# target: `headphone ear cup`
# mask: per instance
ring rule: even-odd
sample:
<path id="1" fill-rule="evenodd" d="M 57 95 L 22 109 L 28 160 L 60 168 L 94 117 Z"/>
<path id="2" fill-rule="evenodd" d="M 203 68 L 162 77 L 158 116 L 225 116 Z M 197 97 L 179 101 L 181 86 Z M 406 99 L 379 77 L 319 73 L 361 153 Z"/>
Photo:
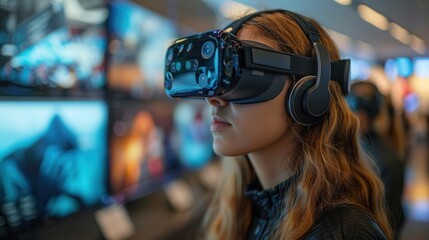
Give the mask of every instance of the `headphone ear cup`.
<path id="1" fill-rule="evenodd" d="M 315 85 L 317 80 L 315 76 L 306 76 L 301 78 L 297 83 L 293 85 L 288 93 L 286 107 L 287 105 L 287 111 L 294 121 L 302 125 L 308 125 L 306 126 L 312 125 L 319 121 L 320 117 L 309 114 L 307 107 L 307 99 L 309 90 Z"/>

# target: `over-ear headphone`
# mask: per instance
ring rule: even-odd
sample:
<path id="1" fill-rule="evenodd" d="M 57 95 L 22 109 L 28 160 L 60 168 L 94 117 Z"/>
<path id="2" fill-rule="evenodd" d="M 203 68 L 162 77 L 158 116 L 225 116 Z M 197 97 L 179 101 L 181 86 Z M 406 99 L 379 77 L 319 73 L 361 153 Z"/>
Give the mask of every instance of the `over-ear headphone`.
<path id="1" fill-rule="evenodd" d="M 329 88 L 329 84 L 331 73 L 331 63 L 328 50 L 320 43 L 320 34 L 316 27 L 311 23 L 309 19 L 297 13 L 281 9 L 275 9 L 271 10 L 261 11 L 246 16 L 231 23 L 227 28 L 232 28 L 231 33 L 236 34 L 243 24 L 253 18 L 262 14 L 279 12 L 291 16 L 300 27 L 311 42 L 316 55 L 317 67 L 317 76 L 305 76 L 297 81 L 289 90 L 285 102 L 286 100 L 287 111 L 294 121 L 302 125 L 310 126 L 318 122 L 329 109 L 330 101 L 331 97 Z"/>

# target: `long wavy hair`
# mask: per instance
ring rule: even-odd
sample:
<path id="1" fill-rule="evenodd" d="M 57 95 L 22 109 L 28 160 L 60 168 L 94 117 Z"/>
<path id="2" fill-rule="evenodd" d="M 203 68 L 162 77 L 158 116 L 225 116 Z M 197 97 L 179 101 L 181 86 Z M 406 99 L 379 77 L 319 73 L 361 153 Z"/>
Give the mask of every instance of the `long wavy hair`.
<path id="1" fill-rule="evenodd" d="M 330 80 L 331 101 L 329 111 L 318 124 L 308 127 L 304 127 L 294 123 L 289 116 L 288 121 L 296 136 L 298 149 L 291 157 L 289 168 L 300 174 L 285 196 L 284 208 L 289 210 L 282 214 L 278 227 L 272 230 L 272 239 L 301 239 L 309 232 L 316 219 L 321 213 L 323 209 L 334 207 L 343 204 L 352 204 L 360 207 L 368 212 L 372 216 L 389 239 L 393 239 L 393 234 L 388 222 L 385 210 L 384 191 L 382 183 L 376 174 L 374 164 L 364 154 L 358 141 L 358 120 L 349 109 L 343 97 L 338 83 Z M 245 156 L 227 158 L 223 160 L 222 176 L 210 205 L 203 220 L 202 233 L 205 239 L 243 239 L 247 234 L 252 218 L 252 202 L 244 196 L 245 187 L 257 177 Z M 312 45 L 299 26 L 288 14 L 278 12 L 261 14 L 246 23 L 242 26 L 269 43 L 279 51 L 308 56 L 314 56 Z M 329 50 L 332 61 L 340 58 L 339 52 L 334 42 L 317 22 L 311 20 L 321 34 L 321 42 Z"/>

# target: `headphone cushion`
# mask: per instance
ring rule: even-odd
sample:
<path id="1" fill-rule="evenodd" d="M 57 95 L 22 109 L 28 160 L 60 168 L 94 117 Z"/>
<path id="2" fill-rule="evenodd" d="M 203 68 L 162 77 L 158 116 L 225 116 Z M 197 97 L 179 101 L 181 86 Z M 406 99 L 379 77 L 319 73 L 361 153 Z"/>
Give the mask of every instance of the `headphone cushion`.
<path id="1" fill-rule="evenodd" d="M 320 117 L 314 116 L 308 113 L 306 105 L 306 99 L 308 91 L 316 84 L 316 76 L 306 76 L 302 78 L 296 83 L 292 86 L 288 93 L 286 100 L 287 111 L 294 121 L 302 125 L 310 125 L 314 124 L 320 120 Z"/>

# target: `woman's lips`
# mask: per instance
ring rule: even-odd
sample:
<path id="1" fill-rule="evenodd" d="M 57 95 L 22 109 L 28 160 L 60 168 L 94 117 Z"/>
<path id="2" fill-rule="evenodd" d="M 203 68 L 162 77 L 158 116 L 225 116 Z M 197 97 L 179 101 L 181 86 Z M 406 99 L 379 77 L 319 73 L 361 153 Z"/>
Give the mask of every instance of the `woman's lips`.
<path id="1" fill-rule="evenodd" d="M 223 130 L 231 126 L 231 124 L 229 123 L 221 117 L 216 115 L 212 117 L 211 131 L 214 132 Z"/>

